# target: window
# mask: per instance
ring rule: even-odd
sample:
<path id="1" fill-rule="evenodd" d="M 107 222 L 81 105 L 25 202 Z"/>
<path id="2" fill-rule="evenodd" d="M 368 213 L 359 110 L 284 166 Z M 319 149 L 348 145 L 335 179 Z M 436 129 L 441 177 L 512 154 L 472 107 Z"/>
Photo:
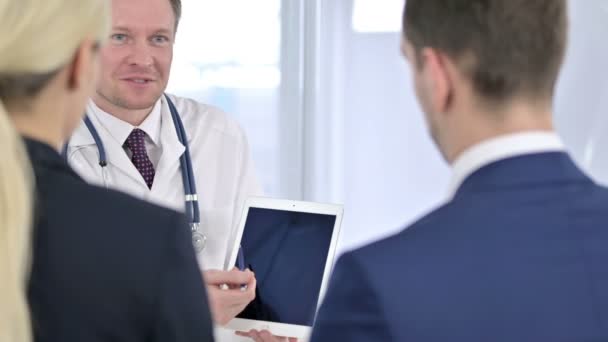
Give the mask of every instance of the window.
<path id="1" fill-rule="evenodd" d="M 178 31 L 174 53 L 174 59 L 168 89 L 170 93 L 188 97 L 220 108 L 238 121 L 246 131 L 258 174 L 266 193 L 273 195 L 280 195 L 279 172 L 279 93 L 281 81 L 280 59 L 281 45 L 281 33 L 280 0 L 249 1 L 245 0 L 183 0 L 183 14 Z"/>
<path id="2" fill-rule="evenodd" d="M 404 0 L 385 0 L 381 1 L 373 0 L 354 0 L 352 20 L 352 30 L 358 33 L 372 33 L 397 32 L 401 32 L 401 20 L 404 4 Z"/>

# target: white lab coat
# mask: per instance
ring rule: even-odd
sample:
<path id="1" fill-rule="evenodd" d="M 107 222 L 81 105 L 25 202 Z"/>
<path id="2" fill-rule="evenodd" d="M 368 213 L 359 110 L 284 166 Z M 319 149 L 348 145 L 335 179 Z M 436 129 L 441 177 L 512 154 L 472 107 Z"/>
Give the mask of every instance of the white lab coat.
<path id="1" fill-rule="evenodd" d="M 244 133 L 238 124 L 217 108 L 191 100 L 170 95 L 184 124 L 188 139 L 198 195 L 201 218 L 201 232 L 207 236 L 206 248 L 197 256 L 202 269 L 223 269 L 234 240 L 233 234 L 240 218 L 244 201 L 247 197 L 258 196 L 261 192 L 254 170 L 247 141 Z M 98 150 L 91 135 L 84 124 L 79 126 L 70 140 L 68 150 L 68 161 L 78 174 L 91 183 L 125 192 L 138 198 L 183 212 L 185 210 L 184 191 L 180 168 L 179 157 L 185 152 L 185 147 L 179 142 L 167 103 L 163 96 L 161 106 L 161 128 L 160 141 L 162 148 L 162 154 L 158 163 L 152 188 L 150 190 L 120 144 L 108 132 L 100 123 L 95 115 L 89 115 L 98 132 L 106 150 L 108 164 L 104 173 L 99 165 Z"/>

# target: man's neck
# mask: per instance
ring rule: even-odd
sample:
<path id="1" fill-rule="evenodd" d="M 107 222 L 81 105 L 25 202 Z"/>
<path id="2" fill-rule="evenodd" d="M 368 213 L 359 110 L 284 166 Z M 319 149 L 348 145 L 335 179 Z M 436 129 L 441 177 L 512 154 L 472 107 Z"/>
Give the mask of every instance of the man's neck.
<path id="1" fill-rule="evenodd" d="M 130 109 L 118 106 L 105 99 L 96 96 L 92 99 L 95 105 L 105 112 L 117 118 L 134 126 L 140 126 L 143 122 L 153 110 L 154 105 L 148 108 L 142 109 Z"/>
<path id="2" fill-rule="evenodd" d="M 22 112 L 12 111 L 10 115 L 15 128 L 19 133 L 19 134 L 44 143 L 50 146 L 55 150 L 60 151 L 65 141 L 63 129 L 61 122 L 51 117 L 48 112 L 43 113 L 27 112 Z"/>
<path id="3" fill-rule="evenodd" d="M 550 132 L 554 131 L 551 106 L 533 106 L 517 104 L 508 105 L 500 112 L 490 112 L 471 114 L 469 122 L 460 123 L 461 129 L 455 131 L 452 137 L 453 143 L 449 144 L 449 148 L 446 152 L 446 158 L 450 164 L 455 160 L 466 150 L 484 141 L 501 136 L 512 134 L 539 131 L 543 131 Z"/>
<path id="4" fill-rule="evenodd" d="M 66 132 L 66 127 L 70 126 L 65 115 L 66 111 L 69 106 L 63 97 L 55 91 L 55 88 L 49 87 L 34 98 L 29 99 L 27 103 L 6 103 L 6 108 L 15 128 L 21 136 L 25 136 L 44 143 L 54 148 L 55 150 L 60 151 L 67 138 L 72 132 Z"/>

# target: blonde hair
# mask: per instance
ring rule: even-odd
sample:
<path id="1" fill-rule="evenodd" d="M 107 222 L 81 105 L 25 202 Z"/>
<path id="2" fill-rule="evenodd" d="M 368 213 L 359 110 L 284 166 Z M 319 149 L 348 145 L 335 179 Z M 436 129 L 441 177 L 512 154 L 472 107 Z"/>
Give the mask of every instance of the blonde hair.
<path id="1" fill-rule="evenodd" d="M 0 0 L 0 91 L 0 177 L 0 342 L 31 342 L 32 336 L 26 293 L 29 266 L 31 231 L 32 184 L 31 173 L 24 148 L 18 135 L 11 123 L 3 102 L 18 100 L 26 100 L 44 87 L 54 73 L 70 62 L 81 43 L 87 38 L 105 40 L 109 27 L 109 0 Z"/>
<path id="2" fill-rule="evenodd" d="M 30 330 L 25 292 L 29 251 L 31 190 L 29 172 L 24 149 L 6 114 L 0 112 L 0 150 L 3 156 L 0 166 L 0 280 L 0 334 L 0 341 L 30 341 Z M 4 111 L 3 107 L 0 111 Z"/>

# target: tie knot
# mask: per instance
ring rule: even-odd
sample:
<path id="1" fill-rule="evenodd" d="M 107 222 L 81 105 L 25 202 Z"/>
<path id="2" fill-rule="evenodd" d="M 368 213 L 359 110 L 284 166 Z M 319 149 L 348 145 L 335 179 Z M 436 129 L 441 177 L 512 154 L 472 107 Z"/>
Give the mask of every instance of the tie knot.
<path id="1" fill-rule="evenodd" d="M 134 148 L 138 148 L 146 146 L 144 141 L 146 134 L 143 130 L 136 128 L 131 132 L 127 139 L 125 143 L 126 147 L 127 147 L 133 151 Z"/>

